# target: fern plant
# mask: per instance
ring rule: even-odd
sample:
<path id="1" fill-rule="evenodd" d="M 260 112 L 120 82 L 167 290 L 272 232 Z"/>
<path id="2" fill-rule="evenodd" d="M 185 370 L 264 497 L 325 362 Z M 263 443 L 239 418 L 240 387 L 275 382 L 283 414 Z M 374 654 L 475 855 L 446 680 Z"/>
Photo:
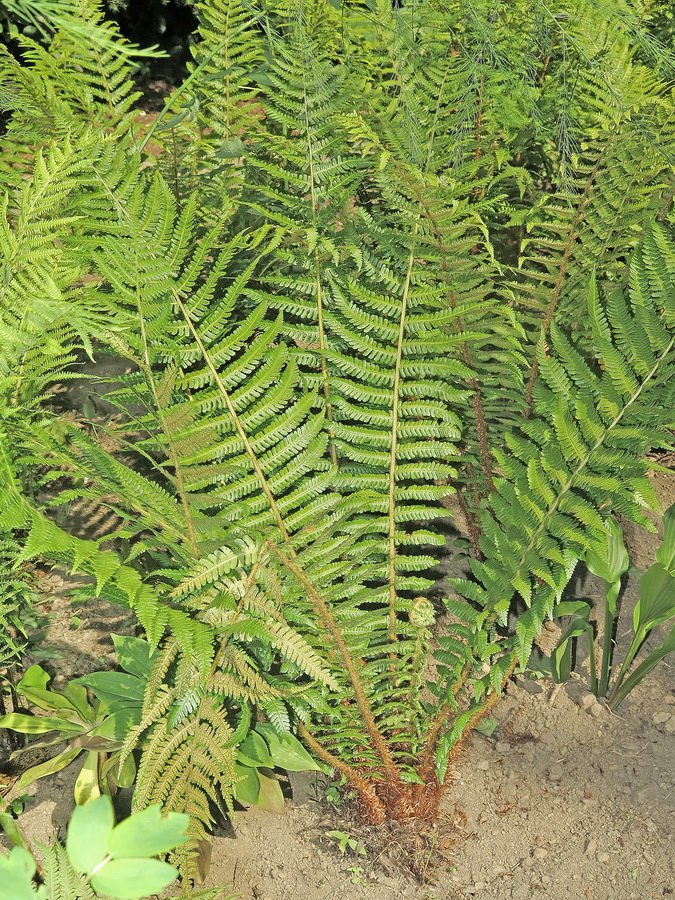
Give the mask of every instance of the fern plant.
<path id="1" fill-rule="evenodd" d="M 11 536 L 0 538 L 0 669 L 6 670 L 18 663 L 25 648 L 28 635 L 27 623 L 34 608 L 35 595 L 28 572 L 15 570 L 14 563 L 21 547 Z"/>
<path id="2" fill-rule="evenodd" d="M 518 9 L 472 7 L 467 20 L 454 5 L 334 9 L 322 0 L 269 12 L 229 0 L 204 1 L 194 70 L 149 131 L 134 125 L 128 83 L 118 73 L 113 103 L 97 89 L 102 69 L 79 66 L 83 47 L 63 56 L 64 126 L 50 137 L 49 118 L 24 105 L 13 114 L 6 160 L 23 159 L 22 133 L 52 146 L 27 160 L 34 179 L 9 182 L 7 242 L 27 232 L 15 214 L 42 176 L 41 160 L 93 146 L 76 191 L 56 190 L 36 239 L 42 254 L 74 254 L 58 289 L 69 290 L 60 368 L 42 369 L 46 353 L 36 339 L 34 368 L 11 400 L 12 439 L 0 431 L 0 527 L 24 534 L 20 559 L 44 556 L 94 575 L 96 593 L 133 608 L 156 654 L 139 721 L 122 750 L 120 764 L 143 742 L 134 806 L 159 803 L 190 816 L 183 871 L 206 868 L 214 792 L 229 809 L 238 744 L 261 719 L 280 734 L 294 727 L 311 750 L 352 784 L 368 822 L 438 816 L 454 758 L 513 672 L 526 665 L 534 637 L 554 610 L 578 560 L 599 548 L 612 511 L 646 525 L 643 507 L 657 505 L 646 476 L 646 452 L 671 440 L 675 253 L 668 223 L 672 202 L 672 94 L 635 50 L 650 44 L 626 2 L 610 36 L 607 5 L 563 0 L 554 9 L 536 0 Z M 93 348 L 92 336 L 126 359 L 130 369 L 110 396 L 122 414 L 109 431 L 116 450 L 104 449 L 95 428 L 52 416 L 41 379 L 72 373 L 78 346 Z M 432 523 L 455 491 L 472 544 L 467 576 L 449 584 L 442 619 L 426 595 L 436 551 L 446 543 Z M 80 541 L 53 523 L 50 510 L 79 496 L 113 510 L 119 524 L 102 541 Z M 20 76 L 11 60 L 4 71 L 57 117 L 52 63 L 34 51 Z M 7 276 L 38 284 L 43 258 L 27 240 Z M 7 318 L 15 360 L 29 359 L 20 320 Z M 41 503 L 21 491 L 26 469 L 40 472 Z M 588 129 L 589 144 L 571 152 L 574 119 Z M 82 0 L 83 15 L 97 19 L 97 4 Z"/>

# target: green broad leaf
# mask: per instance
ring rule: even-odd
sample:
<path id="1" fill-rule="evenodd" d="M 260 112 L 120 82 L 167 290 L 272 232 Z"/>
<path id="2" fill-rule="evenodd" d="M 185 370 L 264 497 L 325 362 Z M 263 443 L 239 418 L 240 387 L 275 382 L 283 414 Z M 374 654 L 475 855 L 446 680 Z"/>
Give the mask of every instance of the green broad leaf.
<path id="1" fill-rule="evenodd" d="M 3 808 L 0 807 L 0 831 L 4 832 L 11 845 L 15 847 L 22 847 L 26 848 L 26 843 L 14 817 L 10 812 L 3 811 Z"/>
<path id="2" fill-rule="evenodd" d="M 51 647 L 47 645 L 42 645 L 42 646 L 31 649 L 31 655 L 35 658 L 39 659 L 52 660 L 63 659 L 66 655 L 55 647 Z"/>
<path id="3" fill-rule="evenodd" d="M 26 671 L 21 680 L 18 682 L 17 687 L 22 694 L 25 690 L 35 688 L 46 689 L 50 679 L 49 675 L 40 665 L 32 665 Z"/>
<path id="4" fill-rule="evenodd" d="M 153 653 L 148 642 L 139 638 L 128 636 L 111 634 L 115 649 L 116 655 L 120 666 L 127 672 L 141 679 L 146 678 L 150 673 L 156 653 Z"/>
<path id="5" fill-rule="evenodd" d="M 17 684 L 17 690 L 31 703 L 41 709 L 56 711 L 62 709 L 69 709 L 80 713 L 78 706 L 67 696 L 66 692 L 60 692 L 49 690 L 47 686 L 51 677 L 38 665 L 32 665 Z M 88 704 L 85 704 L 85 717 L 88 711 Z"/>
<path id="6" fill-rule="evenodd" d="M 21 847 L 14 847 L 8 856 L 0 855 L 0 900 L 36 900 L 36 895 L 33 888 L 32 880 L 36 870 L 36 864 L 29 851 Z"/>
<path id="7" fill-rule="evenodd" d="M 636 639 L 643 639 L 653 629 L 675 615 L 675 577 L 660 562 L 653 564 L 642 577 L 640 581 L 640 596 L 635 608 L 633 621 Z"/>
<path id="8" fill-rule="evenodd" d="M 115 858 L 126 857 L 143 858 L 165 853 L 184 843 L 187 839 L 186 832 L 189 822 L 189 815 L 170 812 L 162 817 L 160 804 L 155 804 L 134 814 L 117 825 L 110 836 L 108 846 L 108 853 Z"/>
<path id="9" fill-rule="evenodd" d="M 554 682 L 560 684 L 567 682 L 571 676 L 573 640 L 586 633 L 589 640 L 589 646 L 593 641 L 593 628 L 589 621 L 590 607 L 586 604 L 582 604 L 585 608 L 582 614 L 575 616 L 562 636 L 558 644 L 551 654 L 551 671 Z"/>
<path id="10" fill-rule="evenodd" d="M 135 782 L 137 770 L 136 763 L 132 754 L 127 755 L 121 770 L 118 769 L 120 754 L 118 751 L 108 760 L 109 768 L 105 770 L 103 774 L 107 774 L 108 771 L 113 782 L 120 788 L 131 788 Z"/>
<path id="11" fill-rule="evenodd" d="M 616 616 L 617 602 L 622 589 L 621 581 L 620 579 L 611 583 L 606 583 L 605 603 L 612 616 Z"/>
<path id="12" fill-rule="evenodd" d="M 66 750 L 49 760 L 48 760 L 25 771 L 17 784 L 17 790 L 22 790 L 29 785 L 40 778 L 53 774 L 63 769 L 75 760 L 82 751 L 78 748 Z"/>
<path id="13" fill-rule="evenodd" d="M 206 879 L 211 868 L 212 850 L 212 842 L 207 838 L 203 838 L 197 842 L 197 850 L 195 860 L 195 879 L 197 883 L 203 883 Z M 206 894 L 200 891 L 192 894 L 192 900 L 197 900 L 201 897 L 205 900 L 229 900 L 223 896 L 208 898 Z M 233 900 L 233 898 L 228 899 Z"/>
<path id="14" fill-rule="evenodd" d="M 83 806 L 91 802 L 95 799 L 101 796 L 98 771 L 99 755 L 97 751 L 91 750 L 88 751 L 84 762 L 76 780 L 74 788 L 74 796 L 77 806 Z"/>
<path id="15" fill-rule="evenodd" d="M 115 741 L 124 741 L 130 730 L 140 722 L 141 711 L 139 706 L 133 706 L 116 710 L 104 718 L 100 725 L 90 732 L 92 735 L 99 736 L 108 740 Z"/>
<path id="16" fill-rule="evenodd" d="M 113 742 L 106 738 L 88 733 L 79 736 L 70 741 L 69 745 L 72 749 L 76 747 L 88 751 L 105 752 L 112 750 L 118 749 L 120 742 Z"/>
<path id="17" fill-rule="evenodd" d="M 656 553 L 656 560 L 669 572 L 675 575 L 675 503 L 666 510 L 663 517 L 664 533 L 663 541 Z"/>
<path id="18" fill-rule="evenodd" d="M 233 138 L 222 143 L 218 151 L 214 154 L 217 159 L 230 159 L 242 157 L 248 153 L 248 149 L 245 143 L 239 138 Z"/>
<path id="19" fill-rule="evenodd" d="M 114 827 L 114 814 L 111 800 L 105 796 L 100 796 L 85 805 L 78 805 L 73 812 L 67 829 L 66 850 L 71 863 L 77 872 L 88 873 L 101 863 L 108 855 L 107 846 L 110 835 Z"/>
<path id="20" fill-rule="evenodd" d="M 82 406 L 82 410 L 83 416 L 87 419 L 91 420 L 96 415 L 97 409 L 96 405 L 90 394 L 87 396 Z"/>
<path id="21" fill-rule="evenodd" d="M 278 735 L 269 723 L 256 726 L 256 731 L 263 735 L 269 748 L 269 753 L 275 767 L 283 768 L 289 771 L 321 771 L 321 767 L 315 762 L 296 737 L 290 734 Z"/>
<path id="22" fill-rule="evenodd" d="M 134 900 L 159 893 L 171 884 L 178 876 L 178 871 L 167 863 L 152 859 L 135 858 L 114 859 L 105 864 L 91 879 L 91 884 L 97 892 L 121 900 Z"/>
<path id="23" fill-rule="evenodd" d="M 628 678 L 619 685 L 610 695 L 609 704 L 610 709 L 615 709 L 640 681 L 663 659 L 670 654 L 675 652 L 675 623 L 671 630 L 660 646 L 654 649 L 635 669 Z"/>
<path id="24" fill-rule="evenodd" d="M 252 81 L 260 85 L 265 86 L 272 86 L 273 83 L 270 77 L 266 74 L 264 69 L 260 68 L 249 72 L 248 78 Z"/>
<path id="25" fill-rule="evenodd" d="M 53 731 L 46 734 L 42 740 L 31 741 L 30 744 L 15 751 L 10 754 L 10 760 L 13 760 L 21 755 L 28 749 L 32 750 L 53 747 L 59 744 L 62 744 L 70 738 L 69 746 L 73 747 L 73 740 L 77 740 L 77 737 L 71 739 L 71 735 L 67 735 L 59 731 Z"/>
<path id="26" fill-rule="evenodd" d="M 258 800 L 260 792 L 260 781 L 256 768 L 236 763 L 235 768 L 236 775 L 240 779 L 234 784 L 233 789 L 235 798 L 238 802 L 249 805 L 258 805 Z"/>
<path id="27" fill-rule="evenodd" d="M 257 772 L 260 783 L 257 806 L 266 811 L 277 814 L 285 814 L 285 802 L 281 788 L 276 777 L 271 769 L 258 769 Z"/>
<path id="28" fill-rule="evenodd" d="M 97 672 L 75 679 L 76 683 L 89 687 L 100 700 L 106 703 L 123 701 L 141 704 L 143 700 L 145 689 L 145 684 L 143 680 L 131 674 L 112 671 L 108 672 Z"/>
<path id="29" fill-rule="evenodd" d="M 587 610 L 590 615 L 590 606 L 585 600 L 574 600 L 572 601 L 562 601 L 555 606 L 554 613 L 556 618 L 569 615 L 574 615 L 578 614 L 583 616 Z"/>
<path id="30" fill-rule="evenodd" d="M 72 705 L 81 715 L 84 720 L 91 720 L 93 713 L 86 688 L 72 680 L 66 686 L 62 692 L 62 696 L 68 700 Z"/>
<path id="31" fill-rule="evenodd" d="M 77 734 L 82 732 L 82 726 L 62 719 L 48 716 L 36 716 L 18 713 L 11 713 L 0 717 L 0 728 L 7 728 L 25 734 L 43 734 L 53 731 L 65 732 L 66 734 Z"/>
<path id="32" fill-rule="evenodd" d="M 587 551 L 584 562 L 590 572 L 610 584 L 620 580 L 621 576 L 627 571 L 630 563 L 628 553 L 625 544 L 622 530 L 614 518 L 610 518 L 605 521 L 606 543 L 602 550 L 597 552 Z"/>
<path id="33" fill-rule="evenodd" d="M 275 764 L 271 757 L 266 743 L 262 736 L 255 731 L 251 731 L 238 748 L 237 759 L 246 766 L 256 767 L 261 766 L 265 766 L 269 768 L 273 768 Z"/>

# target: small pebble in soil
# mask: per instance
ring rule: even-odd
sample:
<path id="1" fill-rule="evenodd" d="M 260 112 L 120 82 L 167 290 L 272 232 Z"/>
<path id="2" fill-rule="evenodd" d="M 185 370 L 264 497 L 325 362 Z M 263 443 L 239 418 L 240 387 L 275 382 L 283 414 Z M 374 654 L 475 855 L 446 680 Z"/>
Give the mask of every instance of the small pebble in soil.
<path id="1" fill-rule="evenodd" d="M 481 771 L 487 771 L 490 767 L 490 763 L 486 760 L 480 760 L 476 765 L 476 769 L 477 769 Z"/>
<path id="2" fill-rule="evenodd" d="M 604 712 L 604 709 L 602 705 L 596 702 L 590 707 L 588 711 L 590 715 L 597 718 L 603 716 Z"/>
<path id="3" fill-rule="evenodd" d="M 656 725 L 663 724 L 667 722 L 672 718 L 672 714 L 665 711 L 661 711 L 654 714 L 652 718 L 652 722 Z"/>
<path id="4" fill-rule="evenodd" d="M 496 753 L 503 754 L 510 752 L 510 744 L 503 742 L 497 742 L 495 746 Z"/>
<path id="5" fill-rule="evenodd" d="M 675 717 L 671 717 L 664 725 L 665 731 L 669 733 L 675 733 Z"/>
<path id="6" fill-rule="evenodd" d="M 584 709 L 588 709 L 592 706 L 597 702 L 596 696 L 592 693 L 585 693 L 581 695 L 579 702 L 580 706 Z"/>
<path id="7" fill-rule="evenodd" d="M 597 848 L 597 842 L 594 838 L 587 841 L 584 851 L 586 855 L 590 856 L 594 854 Z"/>
<path id="8" fill-rule="evenodd" d="M 601 863 L 607 863 L 610 858 L 610 854 L 605 851 L 599 851 L 596 857 L 597 861 Z"/>
<path id="9" fill-rule="evenodd" d="M 533 852 L 533 858 L 539 860 L 546 858 L 548 855 L 548 850 L 541 847 L 537 847 Z"/>

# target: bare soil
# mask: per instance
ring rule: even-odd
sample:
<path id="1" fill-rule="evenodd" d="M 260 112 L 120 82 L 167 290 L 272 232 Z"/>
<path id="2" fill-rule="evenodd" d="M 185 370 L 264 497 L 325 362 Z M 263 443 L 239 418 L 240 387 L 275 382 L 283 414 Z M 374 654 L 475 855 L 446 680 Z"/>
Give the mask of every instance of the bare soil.
<path id="1" fill-rule="evenodd" d="M 520 677 L 511 683 L 492 716 L 500 723 L 491 738 L 475 733 L 456 767 L 454 786 L 447 796 L 443 818 L 435 830 L 422 836 L 400 829 L 365 829 L 356 822 L 347 799 L 338 806 L 325 802 L 326 782 L 309 775 L 293 776 L 286 813 L 279 817 L 253 809 L 240 812 L 231 828 L 215 836 L 209 884 L 230 885 L 243 900 L 452 900 L 456 898 L 540 898 L 544 900 L 646 900 L 675 896 L 675 682 L 672 656 L 650 674 L 613 715 L 602 704 L 590 703 L 583 669 L 560 690 L 549 682 Z M 127 631 L 132 624 L 120 608 L 98 603 L 74 609 L 68 593 L 74 581 L 60 571 L 45 575 L 42 585 L 54 616 L 45 641 L 62 654 L 50 664 L 57 673 L 56 681 L 114 663 L 109 633 Z M 72 806 L 72 788 L 76 771 L 72 768 L 33 787 L 22 821 L 30 838 L 45 841 L 54 833 L 63 838 Z M 650 566 L 661 537 L 630 526 L 626 529 L 633 565 L 642 570 Z M 624 642 L 637 594 L 638 576 L 630 576 L 623 599 L 623 621 L 616 639 Z M 675 500 L 675 472 L 655 474 L 654 483 L 664 509 Z M 367 855 L 339 851 L 338 841 L 326 833 L 337 829 L 363 843 Z M 590 576 L 576 589 L 587 596 L 597 596 L 601 586 Z M 406 871 L 413 859 L 424 872 L 421 883 Z"/>

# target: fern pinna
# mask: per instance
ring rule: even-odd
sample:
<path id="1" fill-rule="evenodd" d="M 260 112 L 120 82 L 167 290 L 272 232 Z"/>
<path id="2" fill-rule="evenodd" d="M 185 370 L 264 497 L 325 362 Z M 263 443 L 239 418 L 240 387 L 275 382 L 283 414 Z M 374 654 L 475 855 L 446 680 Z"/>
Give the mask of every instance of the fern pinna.
<path id="1" fill-rule="evenodd" d="M 526 22 L 547 24 L 509 44 L 509 29 L 521 11 L 479 12 L 466 24 L 433 3 L 401 10 L 382 3 L 368 16 L 350 5 L 340 14 L 322 2 L 272 15 L 230 0 L 204 1 L 195 69 L 152 133 L 131 123 L 124 91 L 115 93 L 116 118 L 94 135 L 77 116 L 51 143 L 42 118 L 25 107 L 13 114 L 48 145 L 35 159 L 33 181 L 9 183 L 5 244 L 19 247 L 27 232 L 15 213 L 52 169 L 56 186 L 34 238 L 39 252 L 16 251 L 24 284 L 35 285 L 48 262 L 72 316 L 53 327 L 59 347 L 29 349 L 53 367 L 40 370 L 27 350 L 28 317 L 1 310 L 13 356 L 27 372 L 17 393 L 15 362 L 2 362 L 13 433 L 0 432 L 2 483 L 0 529 L 23 531 L 23 560 L 40 554 L 93 575 L 96 592 L 132 608 L 157 654 L 139 727 L 128 736 L 125 753 L 142 744 L 135 805 L 158 802 L 192 816 L 184 871 L 204 865 L 214 785 L 224 811 L 231 807 L 237 745 L 261 716 L 280 732 L 296 727 L 310 749 L 352 784 L 368 822 L 437 815 L 453 757 L 515 669 L 526 664 L 534 637 L 553 611 L 580 557 L 599 544 L 611 510 L 646 524 L 641 507 L 655 504 L 643 462 L 648 448 L 668 445 L 673 362 L 673 268 L 670 179 L 672 97 L 650 70 L 631 61 L 636 25 L 627 18 L 612 41 L 568 21 L 601 21 L 606 12 L 575 0 L 553 17 L 535 0 Z M 110 452 L 85 421 L 57 420 L 42 394 L 49 379 L 70 373 L 78 347 L 95 350 L 95 338 L 126 359 L 130 369 L 108 397 L 120 410 Z M 436 552 L 446 541 L 432 526 L 445 495 L 459 493 L 472 545 L 471 572 L 452 584 L 442 628 L 427 593 Z M 50 509 L 80 496 L 116 512 L 109 545 L 77 539 L 53 523 Z M 573 84 L 602 111 L 588 145 L 567 154 L 559 125 L 584 107 L 568 80 L 573 67 L 587 73 Z M 28 66 L 30 84 L 51 87 L 53 74 L 37 51 Z M 31 465 L 45 490 L 40 505 L 21 491 L 21 476 Z M 84 158 L 82 179 L 58 168 L 71 144 Z M 536 152 L 522 160 L 522 129 L 536 137 Z M 100 75 L 75 63 L 79 85 Z M 94 119 L 108 99 L 91 88 Z M 638 114 L 629 103 L 632 89 L 644 98 Z M 658 121 L 659 143 L 642 152 Z M 624 97 L 615 116 L 609 100 Z"/>

